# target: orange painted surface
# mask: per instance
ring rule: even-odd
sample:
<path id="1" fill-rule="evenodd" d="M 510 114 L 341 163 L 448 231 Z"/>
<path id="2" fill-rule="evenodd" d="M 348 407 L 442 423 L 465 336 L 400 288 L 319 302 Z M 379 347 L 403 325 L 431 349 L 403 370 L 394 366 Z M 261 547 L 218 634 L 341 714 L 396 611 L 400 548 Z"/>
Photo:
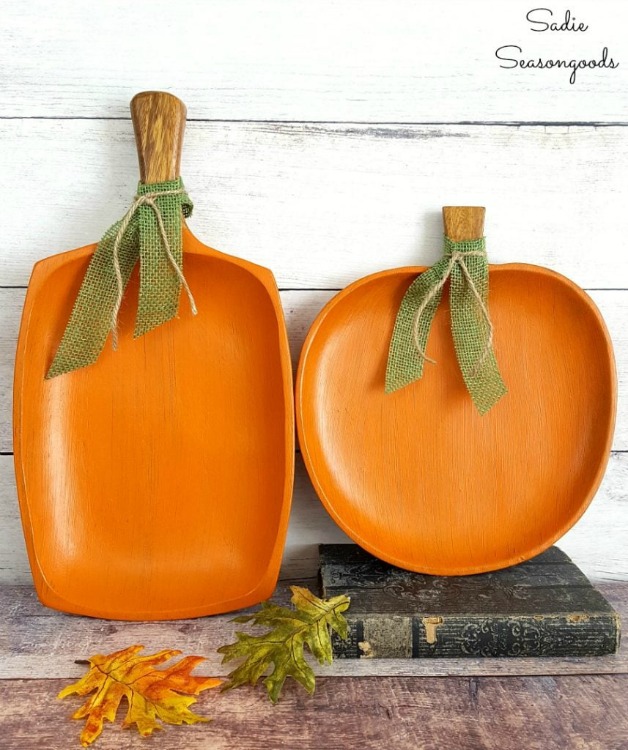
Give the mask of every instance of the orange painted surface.
<path id="1" fill-rule="evenodd" d="M 611 446 L 616 404 L 616 378 L 611 343 L 602 318 L 590 298 L 569 280 L 549 270 L 526 264 L 491 266 L 490 308 L 495 330 L 495 353 L 509 392 L 486 416 L 479 416 L 463 383 L 455 356 L 450 328 L 447 290 L 435 318 L 426 351 L 438 364 L 426 364 L 423 379 L 393 394 L 383 393 L 389 342 L 402 296 L 422 268 L 404 268 L 376 274 L 354 283 L 331 300 L 312 325 L 302 353 L 297 382 L 297 421 L 302 452 L 318 495 L 333 518 L 356 542 L 383 560 L 414 571 L 444 575 L 472 574 L 501 568 L 529 558 L 549 547 L 576 522 L 589 504 L 603 476 Z"/>
<path id="2" fill-rule="evenodd" d="M 291 371 L 284 320 L 276 285 L 270 271 L 205 247 L 184 229 L 184 271 L 198 305 L 198 316 L 192 317 L 184 294 L 180 301 L 180 317 L 136 340 L 132 337 L 138 294 L 136 269 L 121 309 L 119 350 L 113 353 L 109 344 L 95 365 L 47 381 L 43 379 L 59 342 L 94 246 L 51 257 L 36 264 L 27 294 L 17 350 L 14 410 L 15 461 L 19 499 L 29 558 L 38 594 L 45 605 L 75 613 L 119 619 L 161 619 L 199 616 L 232 610 L 259 602 L 270 595 L 276 583 L 288 521 L 293 478 L 294 440 Z"/>

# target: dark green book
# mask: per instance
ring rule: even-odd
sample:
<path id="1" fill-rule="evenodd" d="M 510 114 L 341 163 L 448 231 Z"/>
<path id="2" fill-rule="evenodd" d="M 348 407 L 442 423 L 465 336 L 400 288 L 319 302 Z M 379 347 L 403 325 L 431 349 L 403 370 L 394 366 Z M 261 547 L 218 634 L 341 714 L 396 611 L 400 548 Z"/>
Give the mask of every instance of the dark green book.
<path id="1" fill-rule="evenodd" d="M 350 632 L 348 641 L 333 637 L 334 655 L 340 658 L 395 658 L 535 656 L 595 656 L 617 652 L 620 636 L 620 617 L 564 552 L 553 547 L 530 561 L 496 572 L 471 576 L 445 577 L 418 574 L 403 570 L 376 559 L 356 545 L 320 545 L 320 573 L 323 597 L 330 597 L 341 593 L 351 596 L 351 605 L 346 614 Z"/>

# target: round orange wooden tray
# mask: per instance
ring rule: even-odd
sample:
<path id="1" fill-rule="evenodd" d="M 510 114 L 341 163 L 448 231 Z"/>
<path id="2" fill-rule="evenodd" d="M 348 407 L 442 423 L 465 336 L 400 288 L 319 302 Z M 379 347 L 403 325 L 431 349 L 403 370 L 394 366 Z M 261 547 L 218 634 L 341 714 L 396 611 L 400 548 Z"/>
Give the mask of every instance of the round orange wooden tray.
<path id="1" fill-rule="evenodd" d="M 361 279 L 335 296 L 319 314 L 308 334 L 299 363 L 296 397 L 298 430 L 303 457 L 317 493 L 334 520 L 356 542 L 381 559 L 410 570 L 439 575 L 464 575 L 494 570 L 523 561 L 548 548 L 577 521 L 587 507 L 601 481 L 610 453 L 616 405 L 616 378 L 611 342 L 602 317 L 589 296 L 568 279 L 547 269 L 525 264 L 490 266 L 490 307 L 494 328 L 494 351 L 509 392 L 485 417 L 478 414 L 465 387 L 455 356 L 450 327 L 447 289 L 433 323 L 427 352 L 438 364 L 426 364 L 423 379 L 389 395 L 384 393 L 385 368 L 392 331 L 403 294 L 422 268 L 398 268 Z M 478 225 L 478 209 L 445 209 L 445 231 L 455 241 L 483 236 L 483 208 Z"/>

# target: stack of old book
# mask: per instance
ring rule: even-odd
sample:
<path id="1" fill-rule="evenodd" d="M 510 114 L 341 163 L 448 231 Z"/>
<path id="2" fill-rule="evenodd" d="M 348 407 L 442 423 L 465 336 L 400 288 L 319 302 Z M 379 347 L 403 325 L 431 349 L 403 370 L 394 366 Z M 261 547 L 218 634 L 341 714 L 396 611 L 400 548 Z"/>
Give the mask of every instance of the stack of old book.
<path id="1" fill-rule="evenodd" d="M 555 547 L 522 564 L 495 572 L 471 576 L 445 577 L 418 574 L 397 568 L 375 558 L 354 544 L 320 546 L 322 595 L 328 597 L 343 593 L 351 597 L 351 607 L 346 613 L 350 632 L 347 642 L 334 636 L 334 654 L 341 658 L 387 658 L 535 656 L 598 656 L 614 653 L 619 645 L 620 619 L 609 603 L 565 553 Z"/>

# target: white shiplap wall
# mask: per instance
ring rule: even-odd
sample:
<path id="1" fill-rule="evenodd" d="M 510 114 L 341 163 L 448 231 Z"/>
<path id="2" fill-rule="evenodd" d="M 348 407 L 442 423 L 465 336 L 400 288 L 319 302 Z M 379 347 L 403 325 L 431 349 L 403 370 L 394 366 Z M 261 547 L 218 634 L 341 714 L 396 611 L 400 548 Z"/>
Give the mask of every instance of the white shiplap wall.
<path id="1" fill-rule="evenodd" d="M 29 581 L 12 475 L 10 408 L 13 356 L 24 290 L 34 260 L 93 241 L 126 209 L 138 175 L 127 101 L 140 89 L 172 90 L 187 103 L 189 117 L 182 171 L 197 208 L 190 227 L 206 243 L 273 268 L 282 291 L 295 363 L 307 328 L 334 290 L 367 273 L 391 266 L 432 263 L 440 248 L 442 204 L 486 204 L 490 257 L 494 262 L 521 261 L 551 266 L 589 290 L 607 320 L 616 348 L 620 387 L 618 423 L 608 475 L 589 512 L 561 544 L 593 578 L 628 579 L 628 401 L 623 397 L 628 383 L 628 245 L 624 219 L 628 202 L 628 3 L 603 0 L 579 2 L 572 12 L 591 27 L 585 34 L 533 33 L 525 21 L 530 2 L 358 0 L 308 2 L 276 0 L 80 1 L 0 0 L 0 161 L 4 182 L 0 266 L 0 581 Z M 298 459 L 295 499 L 283 574 L 310 574 L 314 571 L 316 543 L 344 538 L 324 512 Z M 577 85 L 569 86 L 565 71 L 500 70 L 493 51 L 502 44 L 519 44 L 529 55 L 598 57 L 604 45 L 621 64 L 615 71 L 579 71 Z"/>

